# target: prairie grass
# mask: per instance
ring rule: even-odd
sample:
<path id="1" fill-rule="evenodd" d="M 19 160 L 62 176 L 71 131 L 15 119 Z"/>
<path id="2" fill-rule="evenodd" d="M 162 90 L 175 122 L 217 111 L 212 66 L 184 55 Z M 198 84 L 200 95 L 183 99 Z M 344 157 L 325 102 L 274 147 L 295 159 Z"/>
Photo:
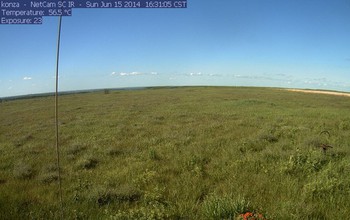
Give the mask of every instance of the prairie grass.
<path id="1" fill-rule="evenodd" d="M 107 90 L 91 93 L 65 95 L 59 97 L 60 144 L 64 213 L 66 219 L 235 219 L 245 212 L 261 213 L 268 219 L 348 219 L 350 215 L 350 98 L 327 95 L 299 93 L 269 88 L 215 87 L 188 87 L 166 88 L 121 91 Z M 55 149 L 54 112 L 54 100 L 51 96 L 23 100 L 3 101 L 0 106 L 0 219 L 60 219 Z M 323 144 L 333 146 L 324 152 L 319 146 Z"/>

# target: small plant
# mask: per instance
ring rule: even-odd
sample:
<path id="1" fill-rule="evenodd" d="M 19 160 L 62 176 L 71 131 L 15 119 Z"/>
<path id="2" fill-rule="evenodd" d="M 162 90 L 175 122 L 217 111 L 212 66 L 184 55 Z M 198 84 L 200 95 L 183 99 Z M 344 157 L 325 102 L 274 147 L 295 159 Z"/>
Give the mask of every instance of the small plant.
<path id="1" fill-rule="evenodd" d="M 152 160 L 156 160 L 154 161 L 159 160 L 160 160 L 160 156 L 159 155 L 155 149 L 150 149 L 149 154 L 149 158 Z"/>
<path id="2" fill-rule="evenodd" d="M 156 171 L 153 171 L 146 169 L 144 173 L 143 173 L 133 180 L 133 182 L 137 187 L 141 189 L 142 188 L 146 186 L 156 177 L 157 173 Z"/>
<path id="3" fill-rule="evenodd" d="M 204 176 L 207 174 L 205 169 L 206 165 L 211 161 L 207 158 L 195 155 L 192 155 L 190 159 L 191 160 L 186 161 L 186 163 L 185 165 L 188 171 L 190 171 L 196 175 L 199 176 Z"/>

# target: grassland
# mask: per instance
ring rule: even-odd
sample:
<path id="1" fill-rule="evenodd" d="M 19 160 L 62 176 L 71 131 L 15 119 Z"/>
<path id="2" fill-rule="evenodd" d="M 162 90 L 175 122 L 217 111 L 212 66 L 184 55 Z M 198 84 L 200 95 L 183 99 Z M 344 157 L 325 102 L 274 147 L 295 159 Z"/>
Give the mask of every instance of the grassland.
<path id="1" fill-rule="evenodd" d="M 350 97 L 302 93 L 266 88 L 212 87 L 181 87 L 177 88 L 158 88 L 130 91 L 110 91 L 109 95 L 102 92 L 66 95 L 59 98 L 60 143 L 64 213 L 64 219 L 236 219 L 239 214 L 249 211 L 263 214 L 267 219 L 350 219 Z M 60 219 L 59 210 L 54 128 L 54 97 L 41 97 L 0 103 L 0 219 Z M 320 148 L 322 144 L 333 146 L 324 153 Z"/>

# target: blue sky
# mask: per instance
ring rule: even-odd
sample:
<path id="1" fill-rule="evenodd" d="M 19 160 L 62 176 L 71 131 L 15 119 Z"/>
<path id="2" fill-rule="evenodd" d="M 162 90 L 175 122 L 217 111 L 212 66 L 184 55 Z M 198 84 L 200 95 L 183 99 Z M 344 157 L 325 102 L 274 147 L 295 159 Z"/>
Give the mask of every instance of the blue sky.
<path id="1" fill-rule="evenodd" d="M 101 88 L 110 88 L 144 86 L 187 85 L 264 86 L 281 87 L 323 89 L 350 91 L 350 0 L 345 0 L 188 0 L 188 9 L 73 9 L 73 17 L 63 17 L 62 29 L 59 91 Z M 55 56 L 58 17 L 45 17 L 43 25 L 0 25 L 0 97 L 47 92 L 54 92 Z"/>

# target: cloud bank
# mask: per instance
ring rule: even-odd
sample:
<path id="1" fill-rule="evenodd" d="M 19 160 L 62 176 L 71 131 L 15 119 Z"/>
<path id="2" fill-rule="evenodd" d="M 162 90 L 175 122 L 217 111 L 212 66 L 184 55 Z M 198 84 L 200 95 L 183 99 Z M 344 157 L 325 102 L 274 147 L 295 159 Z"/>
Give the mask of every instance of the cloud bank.
<path id="1" fill-rule="evenodd" d="M 135 72 L 123 72 L 117 73 L 118 72 L 113 72 L 109 75 L 114 76 L 130 76 L 141 75 L 144 73 L 133 71 Z"/>

